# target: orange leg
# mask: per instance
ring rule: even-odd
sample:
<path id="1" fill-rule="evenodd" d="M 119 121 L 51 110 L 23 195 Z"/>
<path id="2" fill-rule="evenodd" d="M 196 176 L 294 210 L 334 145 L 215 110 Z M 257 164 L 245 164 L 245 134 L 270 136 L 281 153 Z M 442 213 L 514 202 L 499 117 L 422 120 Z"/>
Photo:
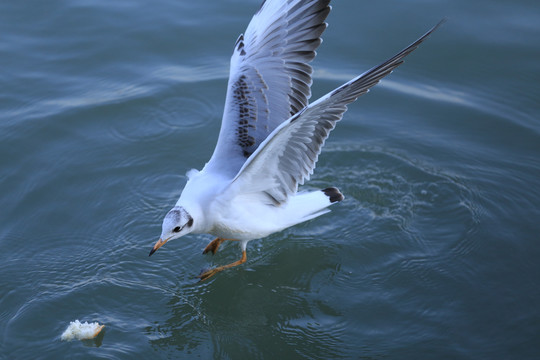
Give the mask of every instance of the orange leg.
<path id="1" fill-rule="evenodd" d="M 216 268 L 205 271 L 205 272 L 198 276 L 200 278 L 200 282 L 206 280 L 219 272 L 232 267 L 240 265 L 246 262 L 247 261 L 247 257 L 246 250 L 243 250 L 241 259 L 228 265 L 220 266 Z"/>
<path id="2" fill-rule="evenodd" d="M 218 237 L 209 243 L 206 247 L 203 252 L 203 254 L 205 254 L 211 251 L 214 255 L 216 253 L 218 249 L 222 242 L 224 242 L 226 239 Z"/>
<path id="3" fill-rule="evenodd" d="M 216 253 L 219 247 L 223 242 L 227 240 L 232 241 L 237 241 L 236 239 L 216 238 L 207 245 L 203 252 L 203 254 L 205 254 L 211 251 L 214 255 Z"/>

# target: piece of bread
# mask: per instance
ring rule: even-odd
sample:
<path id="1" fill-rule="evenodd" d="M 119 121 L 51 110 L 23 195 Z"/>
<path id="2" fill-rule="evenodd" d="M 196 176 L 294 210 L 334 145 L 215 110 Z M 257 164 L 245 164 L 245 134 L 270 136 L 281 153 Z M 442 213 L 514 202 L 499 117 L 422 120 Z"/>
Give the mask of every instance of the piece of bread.
<path id="1" fill-rule="evenodd" d="M 71 322 L 67 329 L 63 333 L 61 336 L 61 340 L 65 340 L 67 341 L 75 339 L 81 340 L 88 339 L 93 339 L 101 332 L 105 325 L 101 325 L 97 322 L 91 323 L 86 322 L 82 323 L 78 320 L 74 320 L 76 321 Z"/>

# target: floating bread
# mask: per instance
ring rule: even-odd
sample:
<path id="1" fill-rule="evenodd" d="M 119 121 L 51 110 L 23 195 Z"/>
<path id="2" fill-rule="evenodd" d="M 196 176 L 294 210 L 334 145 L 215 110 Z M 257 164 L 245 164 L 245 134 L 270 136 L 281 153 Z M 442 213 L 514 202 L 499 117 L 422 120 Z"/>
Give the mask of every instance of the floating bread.
<path id="1" fill-rule="evenodd" d="M 97 322 L 91 323 L 86 322 L 82 323 L 78 320 L 74 320 L 76 321 L 71 322 L 67 329 L 63 333 L 61 336 L 61 340 L 69 341 L 75 339 L 81 340 L 88 339 L 93 339 L 101 332 L 105 325 L 101 325 Z"/>

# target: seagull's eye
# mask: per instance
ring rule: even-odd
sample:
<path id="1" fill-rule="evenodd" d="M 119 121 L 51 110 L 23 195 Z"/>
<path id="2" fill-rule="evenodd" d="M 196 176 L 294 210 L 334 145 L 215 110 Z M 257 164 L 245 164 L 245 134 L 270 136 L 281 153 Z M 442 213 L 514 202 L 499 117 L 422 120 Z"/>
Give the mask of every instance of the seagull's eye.
<path id="1" fill-rule="evenodd" d="M 181 228 L 178 226 L 174 228 L 173 231 L 173 232 L 177 233 L 180 232 Z"/>

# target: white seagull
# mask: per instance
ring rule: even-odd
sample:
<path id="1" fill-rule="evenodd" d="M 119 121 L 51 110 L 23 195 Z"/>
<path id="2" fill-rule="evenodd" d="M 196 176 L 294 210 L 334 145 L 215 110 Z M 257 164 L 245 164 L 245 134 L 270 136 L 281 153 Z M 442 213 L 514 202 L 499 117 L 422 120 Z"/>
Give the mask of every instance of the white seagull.
<path id="1" fill-rule="evenodd" d="M 266 0 L 252 19 L 243 35 L 236 41 L 231 61 L 227 95 L 220 133 L 213 155 L 201 171 L 191 170 L 187 173 L 188 180 L 177 203 L 163 219 L 161 236 L 150 252 L 149 256 L 167 242 L 191 233 L 208 233 L 217 237 L 203 251 L 215 253 L 224 240 L 237 240 L 240 244 L 243 256 L 237 262 L 207 270 L 198 276 L 203 281 L 223 270 L 247 262 L 246 245 L 251 240 L 261 238 L 329 212 L 328 206 L 345 199 L 336 187 L 307 192 L 298 192 L 298 187 L 310 178 L 326 138 L 347 109 L 347 105 L 366 92 L 403 62 L 403 58 L 409 54 L 438 27 L 440 23 L 403 50 L 384 62 L 341 86 L 309 105 L 312 69 L 308 63 L 313 60 L 322 41 L 320 37 L 327 26 L 325 20 L 330 11 L 329 0 Z"/>

